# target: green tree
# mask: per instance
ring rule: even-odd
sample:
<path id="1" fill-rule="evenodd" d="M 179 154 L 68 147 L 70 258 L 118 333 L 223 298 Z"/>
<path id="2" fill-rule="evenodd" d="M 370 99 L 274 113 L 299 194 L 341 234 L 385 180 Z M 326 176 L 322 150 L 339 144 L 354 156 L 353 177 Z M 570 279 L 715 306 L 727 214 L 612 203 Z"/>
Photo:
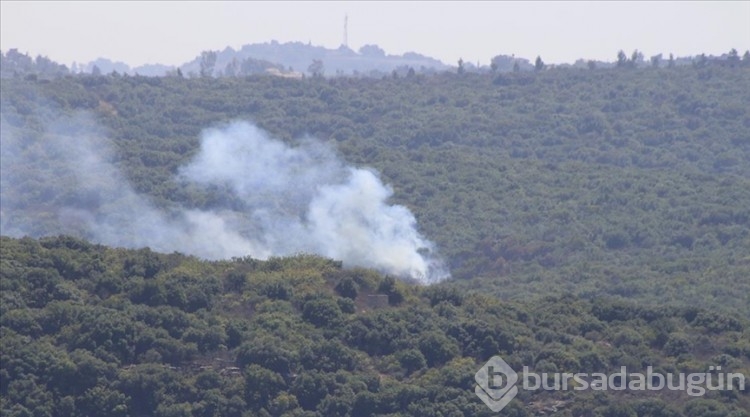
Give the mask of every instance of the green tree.
<path id="1" fill-rule="evenodd" d="M 248 405 L 257 410 L 268 406 L 271 400 L 279 396 L 287 387 L 286 383 L 281 375 L 271 370 L 256 364 L 251 364 L 244 370 L 245 378 L 245 399 Z"/>
<path id="2" fill-rule="evenodd" d="M 200 59 L 200 77 L 212 77 L 213 75 L 217 59 L 217 53 L 214 51 L 202 51 Z"/>
<path id="3" fill-rule="evenodd" d="M 308 71 L 313 77 L 318 78 L 323 77 L 324 75 L 325 70 L 324 65 L 322 60 L 318 59 L 313 59 L 312 63 L 308 66 Z"/>
<path id="4" fill-rule="evenodd" d="M 640 63 L 643 62 L 644 58 L 643 54 L 639 51 L 637 49 L 632 52 L 631 57 L 628 63 L 629 64 L 628 66 L 632 68 L 637 68 Z"/>
<path id="5" fill-rule="evenodd" d="M 358 292 L 358 286 L 352 278 L 347 276 L 342 279 L 337 284 L 335 288 L 338 294 L 344 297 L 349 298 L 353 300 L 357 298 Z"/>
<path id="6" fill-rule="evenodd" d="M 260 365 L 280 374 L 288 374 L 294 369 L 299 357 L 296 352 L 286 348 L 276 340 L 269 337 L 259 338 L 243 343 L 237 354 L 237 362 L 240 367 L 244 367 L 250 365 Z"/>
<path id="7" fill-rule="evenodd" d="M 389 304 L 394 305 L 399 305 L 404 299 L 404 293 L 403 289 L 399 286 L 395 278 L 390 276 L 386 276 L 380 284 L 378 288 L 379 293 L 387 295 L 388 297 Z"/>
<path id="8" fill-rule="evenodd" d="M 328 394 L 333 384 L 332 378 L 322 372 L 314 371 L 306 371 L 297 376 L 292 385 L 290 392 L 295 395 L 303 409 L 308 410 L 315 410 L 318 405 Z"/>
<path id="9" fill-rule="evenodd" d="M 76 400 L 75 405 L 76 411 L 82 415 L 95 415 L 105 417 L 122 417 L 130 415 L 129 410 L 128 403 L 130 399 L 120 392 L 111 390 L 102 386 L 95 386 L 88 390 Z"/>
<path id="10" fill-rule="evenodd" d="M 314 369 L 326 372 L 335 372 L 339 370 L 353 371 L 357 362 L 354 352 L 338 341 L 334 340 L 329 340 L 316 343 L 314 342 L 301 349 L 300 356 L 300 363 L 306 369 Z"/>
<path id="11" fill-rule="evenodd" d="M 407 374 L 410 374 L 416 371 L 423 369 L 427 363 L 425 358 L 421 351 L 416 349 L 410 349 L 406 350 L 400 351 L 396 354 L 397 359 L 402 367 L 406 370 Z"/>
<path id="12" fill-rule="evenodd" d="M 320 298 L 307 301 L 303 306 L 302 317 L 307 321 L 318 327 L 325 327 L 334 328 L 340 325 L 342 321 L 342 313 L 338 304 L 333 300 L 329 298 Z"/>
<path id="13" fill-rule="evenodd" d="M 624 68 L 628 66 L 628 60 L 627 56 L 623 50 L 619 50 L 617 54 L 617 58 L 616 65 L 619 68 Z"/>
<path id="14" fill-rule="evenodd" d="M 540 56 L 537 56 L 535 61 L 535 65 L 534 66 L 536 71 L 541 71 L 545 69 L 545 65 Z"/>
<path id="15" fill-rule="evenodd" d="M 453 358 L 458 355 L 459 351 L 458 347 L 455 342 L 441 333 L 433 331 L 421 336 L 419 342 L 419 349 L 423 355 L 428 365 L 432 367 L 443 364 L 449 361 Z"/>
<path id="16" fill-rule="evenodd" d="M 727 56 L 727 60 L 732 67 L 739 65 L 740 61 L 740 57 L 738 51 L 734 48 L 732 48 L 728 54 Z"/>
<path id="17" fill-rule="evenodd" d="M 235 57 L 227 64 L 224 70 L 223 75 L 226 77 L 236 77 L 240 72 L 240 64 Z"/>

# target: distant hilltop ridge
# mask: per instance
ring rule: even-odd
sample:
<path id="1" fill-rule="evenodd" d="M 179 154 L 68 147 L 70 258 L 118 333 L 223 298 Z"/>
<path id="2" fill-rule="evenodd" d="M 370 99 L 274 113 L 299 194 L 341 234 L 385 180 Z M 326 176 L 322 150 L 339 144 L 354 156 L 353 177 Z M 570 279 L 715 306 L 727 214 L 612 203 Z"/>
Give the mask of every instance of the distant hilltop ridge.
<path id="1" fill-rule="evenodd" d="M 264 62 L 266 67 L 274 66 L 283 71 L 311 75 L 337 76 L 346 75 L 377 76 L 411 68 L 418 72 L 431 72 L 447 70 L 451 67 L 436 59 L 412 52 L 401 55 L 387 55 L 384 50 L 376 45 L 366 45 L 355 51 L 343 45 L 335 50 L 300 42 L 280 43 L 273 41 L 268 43 L 246 45 L 237 51 L 229 47 L 220 52 L 216 52 L 215 63 L 211 75 L 217 76 L 226 75 L 232 76 L 237 67 L 242 74 L 243 66 L 252 67 Z M 206 64 L 207 53 L 205 52 L 194 60 L 181 66 L 181 71 L 186 74 L 193 72 L 200 73 L 201 64 Z M 254 71 L 243 71 L 248 74 Z"/>
<path id="2" fill-rule="evenodd" d="M 407 76 L 411 74 L 425 74 L 449 71 L 486 73 L 490 72 L 533 71 L 552 67 L 544 64 L 540 56 L 534 61 L 513 55 L 496 55 L 490 61 L 490 65 L 481 66 L 460 60 L 454 65 L 445 64 L 439 60 L 414 52 L 408 52 L 401 55 L 389 55 L 377 45 L 371 44 L 363 46 L 355 51 L 343 45 L 335 49 L 298 42 L 281 43 L 275 41 L 244 45 L 238 50 L 228 47 L 221 51 L 203 51 L 194 59 L 179 66 L 153 64 L 131 67 L 126 63 L 103 58 L 99 58 L 86 64 L 73 63 L 70 68 L 41 55 L 34 58 L 13 48 L 0 55 L 2 62 L 0 77 L 20 75 L 58 76 L 71 73 L 108 74 L 114 73 L 146 76 L 233 77 L 263 74 L 300 79 L 305 76 L 334 77 L 340 76 L 359 77 Z M 750 60 L 750 51 L 745 51 L 742 57 L 736 49 L 718 56 L 702 54 L 689 57 L 664 56 L 660 54 L 647 58 L 637 49 L 629 56 L 622 50 L 616 53 L 617 60 L 611 62 L 580 59 L 571 64 L 559 64 L 554 67 L 599 68 L 626 67 L 625 68 L 716 64 L 731 65 L 741 62 L 746 66 Z"/>
<path id="3" fill-rule="evenodd" d="M 74 65 L 71 71 L 91 73 L 95 72 L 108 73 L 114 72 L 150 76 L 163 76 L 178 71 L 186 76 L 208 75 L 217 77 L 224 76 L 242 76 L 263 73 L 286 76 L 318 75 L 325 76 L 374 76 L 391 75 L 393 71 L 406 73 L 411 69 L 418 73 L 440 72 L 452 67 L 436 59 L 413 52 L 408 52 L 402 55 L 389 55 L 377 45 L 366 45 L 355 51 L 343 45 L 335 50 L 300 42 L 280 43 L 276 41 L 244 45 L 238 50 L 228 47 L 221 51 L 204 51 L 194 59 L 177 67 L 158 64 L 146 65 L 132 68 L 122 62 L 115 62 L 103 57 L 84 65 Z"/>

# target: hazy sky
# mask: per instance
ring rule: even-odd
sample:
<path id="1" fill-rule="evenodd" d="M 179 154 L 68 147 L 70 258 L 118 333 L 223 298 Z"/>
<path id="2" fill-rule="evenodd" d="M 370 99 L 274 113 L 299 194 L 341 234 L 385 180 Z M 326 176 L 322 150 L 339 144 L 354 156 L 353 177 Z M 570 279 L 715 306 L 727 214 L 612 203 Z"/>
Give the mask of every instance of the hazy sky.
<path id="1" fill-rule="evenodd" d="M 367 44 L 377 44 L 391 55 L 412 51 L 437 58 L 454 66 L 459 58 L 486 65 L 494 55 L 509 54 L 532 59 L 539 55 L 548 63 L 572 62 L 579 58 L 613 61 L 621 48 L 629 54 L 636 48 L 647 57 L 660 53 L 684 56 L 701 54 L 718 55 L 736 47 L 741 53 L 750 48 L 750 1 L 710 2 L 610 2 L 405 2 L 217 2 L 138 1 L 116 2 L 42 2 L 1 0 L 0 5 L 0 48 L 4 52 L 13 47 L 32 55 L 44 55 L 63 64 L 86 63 L 100 56 L 137 66 L 148 63 L 181 64 L 191 60 L 204 50 L 221 50 L 228 46 L 236 49 L 250 43 L 300 41 L 335 49 L 343 43 L 344 16 L 348 14 L 348 44 L 354 51 Z"/>

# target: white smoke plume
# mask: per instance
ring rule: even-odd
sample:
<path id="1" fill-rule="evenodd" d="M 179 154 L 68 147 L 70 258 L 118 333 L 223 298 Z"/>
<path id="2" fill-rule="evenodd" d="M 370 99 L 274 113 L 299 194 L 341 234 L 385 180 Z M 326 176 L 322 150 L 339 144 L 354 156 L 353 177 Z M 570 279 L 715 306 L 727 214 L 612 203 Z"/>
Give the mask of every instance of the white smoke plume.
<path id="1" fill-rule="evenodd" d="M 208 192 L 218 190 L 225 198 L 201 209 L 177 206 L 161 210 L 135 191 L 111 162 L 114 156 L 102 134 L 94 129 L 90 118 L 79 115 L 72 118 L 62 117 L 48 126 L 46 133 L 35 139 L 21 138 L 9 129 L 2 128 L 2 187 L 0 233 L 7 235 L 77 234 L 103 244 L 132 248 L 148 246 L 154 250 L 168 252 L 176 251 L 208 259 L 222 259 L 247 255 L 260 259 L 301 253 L 313 253 L 343 261 L 344 265 L 368 267 L 428 284 L 440 281 L 448 275 L 432 244 L 417 231 L 415 216 L 405 207 L 387 203 L 393 191 L 381 182 L 376 171 L 346 165 L 329 146 L 313 139 L 304 139 L 294 146 L 273 139 L 252 124 L 237 122 L 204 131 L 199 152 L 190 163 L 179 170 L 178 179 L 183 186 Z M 62 182 L 70 185 L 72 194 L 56 190 L 44 190 L 44 183 L 57 184 Z"/>

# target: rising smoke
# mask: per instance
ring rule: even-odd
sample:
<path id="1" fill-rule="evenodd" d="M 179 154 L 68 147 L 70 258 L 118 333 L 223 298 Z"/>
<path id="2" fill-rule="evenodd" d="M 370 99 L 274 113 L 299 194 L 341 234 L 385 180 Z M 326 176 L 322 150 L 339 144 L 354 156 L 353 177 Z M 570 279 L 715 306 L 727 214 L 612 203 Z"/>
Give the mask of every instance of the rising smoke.
<path id="1" fill-rule="evenodd" d="M 344 265 L 366 267 L 432 284 L 449 275 L 434 253 L 434 245 L 417 232 L 415 217 L 406 207 L 387 204 L 393 190 L 381 182 L 376 171 L 346 165 L 327 144 L 307 138 L 292 146 L 269 137 L 267 133 L 247 122 L 237 122 L 204 131 L 199 151 L 190 163 L 180 168 L 177 179 L 182 186 L 195 190 L 218 191 L 225 197 L 201 208 L 176 205 L 165 209 L 156 207 L 147 197 L 138 194 L 111 162 L 115 156 L 105 138 L 88 116 L 79 114 L 75 116 L 59 116 L 47 126 L 44 134 L 30 138 L 10 129 L 4 114 L 2 122 L 0 193 L 0 234 L 15 236 L 37 236 L 62 233 L 78 235 L 106 245 L 134 248 L 147 246 L 158 251 L 169 252 L 176 251 L 208 259 L 248 256 L 262 259 L 299 253 L 313 253 L 343 261 Z M 62 188 L 50 184 L 65 184 Z"/>

